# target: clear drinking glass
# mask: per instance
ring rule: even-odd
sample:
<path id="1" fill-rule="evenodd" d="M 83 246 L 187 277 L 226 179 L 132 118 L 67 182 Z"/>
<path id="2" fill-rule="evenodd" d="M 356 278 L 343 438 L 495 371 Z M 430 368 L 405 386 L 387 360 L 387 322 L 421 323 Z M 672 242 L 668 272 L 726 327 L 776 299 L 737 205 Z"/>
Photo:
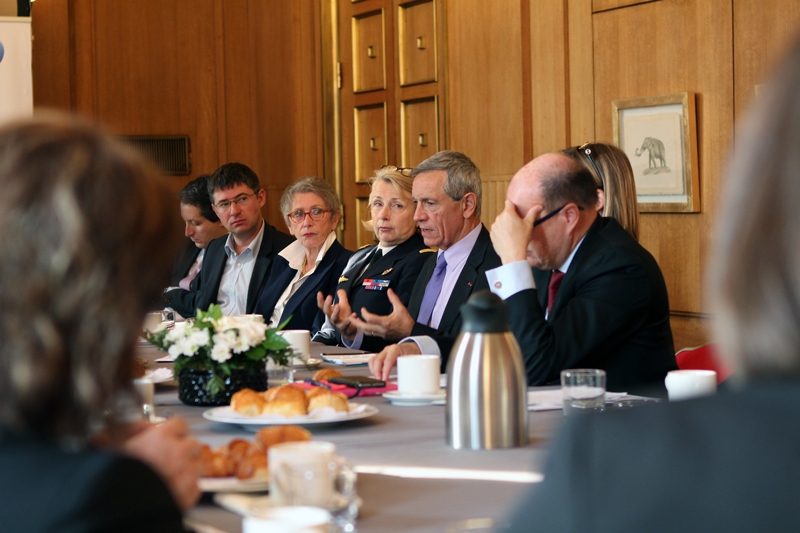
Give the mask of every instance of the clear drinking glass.
<path id="1" fill-rule="evenodd" d="M 603 411 L 605 407 L 606 377 L 605 371 L 597 369 L 570 369 L 561 371 L 561 382 L 563 398 L 563 405 L 564 415 L 570 415 L 583 414 Z"/>

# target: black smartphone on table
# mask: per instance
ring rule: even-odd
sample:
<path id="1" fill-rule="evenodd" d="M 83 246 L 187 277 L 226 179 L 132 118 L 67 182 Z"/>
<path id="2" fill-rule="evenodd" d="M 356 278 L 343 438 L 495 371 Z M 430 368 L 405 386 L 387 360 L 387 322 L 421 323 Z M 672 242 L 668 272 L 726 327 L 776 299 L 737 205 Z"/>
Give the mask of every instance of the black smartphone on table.
<path id="1" fill-rule="evenodd" d="M 334 377 L 327 381 L 331 383 L 340 384 L 359 389 L 366 388 L 374 388 L 385 387 L 386 385 L 385 381 L 366 376 L 340 376 Z"/>

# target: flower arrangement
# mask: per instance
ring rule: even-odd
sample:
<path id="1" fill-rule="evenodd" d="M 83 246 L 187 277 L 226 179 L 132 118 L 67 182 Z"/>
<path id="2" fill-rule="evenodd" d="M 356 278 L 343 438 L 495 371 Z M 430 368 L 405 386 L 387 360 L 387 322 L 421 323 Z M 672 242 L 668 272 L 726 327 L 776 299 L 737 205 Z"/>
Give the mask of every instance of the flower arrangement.
<path id="1" fill-rule="evenodd" d="M 279 365 L 286 366 L 294 354 L 287 341 L 277 333 L 283 325 L 276 328 L 269 328 L 262 322 L 244 320 L 222 316 L 219 306 L 212 304 L 207 312 L 198 310 L 195 321 L 177 322 L 170 330 L 163 326 L 151 333 L 146 334 L 148 341 L 163 351 L 168 352 L 174 361 L 174 375 L 180 376 L 183 369 L 209 371 L 211 376 L 206 385 L 207 391 L 213 397 L 225 389 L 225 376 L 230 376 L 233 370 L 242 370 L 252 372 L 263 371 L 269 358 Z"/>

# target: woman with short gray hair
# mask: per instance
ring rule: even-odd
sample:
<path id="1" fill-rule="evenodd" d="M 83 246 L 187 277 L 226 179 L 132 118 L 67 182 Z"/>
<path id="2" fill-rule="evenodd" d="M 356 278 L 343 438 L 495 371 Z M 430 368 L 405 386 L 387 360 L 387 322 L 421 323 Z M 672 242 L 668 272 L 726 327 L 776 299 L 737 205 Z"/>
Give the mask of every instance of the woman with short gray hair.
<path id="1" fill-rule="evenodd" d="M 253 311 L 262 315 L 270 327 L 275 327 L 287 320 L 286 329 L 309 329 L 312 335 L 320 329 L 326 317 L 316 305 L 316 292 L 331 294 L 335 289 L 339 275 L 352 254 L 337 242 L 335 231 L 341 217 L 339 198 L 333 188 L 325 181 L 316 177 L 303 177 L 290 184 L 286 189 L 280 201 L 280 207 L 290 233 L 297 239 L 278 254 L 265 287 Z"/>

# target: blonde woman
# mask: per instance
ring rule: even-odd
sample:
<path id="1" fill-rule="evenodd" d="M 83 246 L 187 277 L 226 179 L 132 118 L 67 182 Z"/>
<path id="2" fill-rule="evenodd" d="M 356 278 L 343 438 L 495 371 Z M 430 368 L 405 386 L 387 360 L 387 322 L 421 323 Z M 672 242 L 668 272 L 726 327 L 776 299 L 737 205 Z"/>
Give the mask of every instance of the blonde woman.
<path id="1" fill-rule="evenodd" d="M 614 218 L 638 242 L 638 212 L 636 190 L 633 172 L 630 162 L 625 153 L 616 146 L 602 143 L 586 143 L 582 145 L 566 149 L 562 153 L 587 168 L 593 176 L 598 188 L 598 211 L 601 216 Z"/>
<path id="2" fill-rule="evenodd" d="M 349 321 L 352 315 L 361 317 L 361 310 L 366 309 L 373 314 L 388 315 L 393 309 L 387 293 L 391 288 L 403 304 L 407 306 L 413 288 L 423 264 L 433 250 L 425 245 L 417 230 L 414 214 L 415 206 L 411 196 L 412 180 L 409 169 L 387 166 L 375 172 L 371 182 L 372 188 L 369 200 L 371 220 L 364 222 L 364 226 L 373 231 L 379 244 L 361 248 L 353 256 L 342 273 L 337 288 L 338 297 L 335 305 L 332 296 L 323 301 L 323 294 L 318 294 L 318 304 L 328 317 L 322 329 L 313 340 L 327 344 L 343 343 L 348 346 L 378 352 L 389 342 L 379 337 L 366 337 L 356 331 Z"/>

